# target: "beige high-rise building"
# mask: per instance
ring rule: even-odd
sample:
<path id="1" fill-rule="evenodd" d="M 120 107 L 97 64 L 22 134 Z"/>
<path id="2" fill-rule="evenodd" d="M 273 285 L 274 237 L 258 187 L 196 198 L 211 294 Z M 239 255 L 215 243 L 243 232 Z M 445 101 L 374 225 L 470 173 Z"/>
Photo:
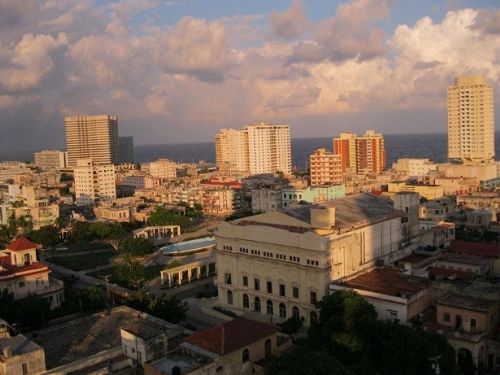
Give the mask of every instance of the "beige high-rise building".
<path id="1" fill-rule="evenodd" d="M 287 174 L 291 174 L 291 147 L 290 130 L 288 125 L 275 125 L 264 123 L 259 123 L 246 126 L 241 130 L 229 129 L 223 129 L 217 134 L 215 139 L 216 147 L 216 158 L 219 169 L 223 171 L 234 171 L 252 174 L 273 173 L 279 171 Z"/>
<path id="2" fill-rule="evenodd" d="M 448 157 L 450 161 L 457 161 L 469 165 L 485 164 L 493 160 L 495 155 L 494 142 L 494 118 L 493 87 L 487 84 L 483 76 L 465 76 L 456 78 L 455 85 L 448 87 Z"/>
<path id="3" fill-rule="evenodd" d="M 343 172 L 341 155 L 329 152 L 324 148 L 320 148 L 310 155 L 310 177 L 312 186 L 317 186 L 331 184 L 341 184 L 343 181 Z"/>
<path id="4" fill-rule="evenodd" d="M 220 171 L 225 172 L 241 172 L 245 173 L 248 169 L 248 154 L 246 144 L 246 133 L 240 130 L 232 129 L 221 129 L 215 138 L 216 160 L 217 165 Z"/>
<path id="5" fill-rule="evenodd" d="M 119 163 L 120 159 L 119 149 L 118 122 L 117 116 L 103 115 L 97 115 L 95 116 L 71 116 L 65 117 L 66 139 L 68 158 L 68 167 L 75 167 L 77 163 L 77 159 L 88 158 L 92 158 L 95 164 L 112 164 Z"/>
<path id="6" fill-rule="evenodd" d="M 74 169 L 74 185 L 77 204 L 91 204 L 97 199 L 112 199 L 116 198 L 116 183 L 115 168 L 113 164 L 97 164 L 90 158 L 85 159 L 78 159 L 76 166 Z"/>

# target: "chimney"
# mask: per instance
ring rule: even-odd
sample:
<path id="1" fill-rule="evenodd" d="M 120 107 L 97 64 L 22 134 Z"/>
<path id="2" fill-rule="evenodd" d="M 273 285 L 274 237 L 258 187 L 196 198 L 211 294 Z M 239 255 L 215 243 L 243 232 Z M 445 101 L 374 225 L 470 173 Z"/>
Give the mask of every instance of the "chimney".
<path id="1" fill-rule="evenodd" d="M 335 225 L 335 207 L 315 207 L 311 209 L 311 225 L 313 229 L 317 232 L 327 231 L 331 231 Z"/>

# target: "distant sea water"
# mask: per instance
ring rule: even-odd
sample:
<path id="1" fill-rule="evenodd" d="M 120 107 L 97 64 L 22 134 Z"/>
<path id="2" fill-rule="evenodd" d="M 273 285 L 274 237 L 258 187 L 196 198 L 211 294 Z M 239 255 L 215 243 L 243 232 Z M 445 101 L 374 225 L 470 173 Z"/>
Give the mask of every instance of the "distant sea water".
<path id="1" fill-rule="evenodd" d="M 419 158 L 427 158 L 437 162 L 444 162 L 447 158 L 447 133 L 439 134 L 412 134 L 384 135 L 387 158 L 387 167 L 391 167 L 394 161 L 402 157 Z M 202 160 L 209 162 L 215 162 L 215 147 L 213 141 L 204 143 L 180 144 L 146 145 L 135 146 L 135 158 L 138 163 L 151 161 L 161 158 L 166 158 L 181 162 L 196 162 Z M 303 168 L 307 165 L 309 156 L 316 148 L 323 148 L 332 149 L 332 137 L 324 137 L 320 138 L 292 138 L 292 162 L 294 167 Z M 0 150 L 0 160 L 12 160 L 33 161 L 33 151 L 6 151 Z M 495 137 L 496 153 L 497 159 L 500 155 L 500 132 L 496 132 Z"/>

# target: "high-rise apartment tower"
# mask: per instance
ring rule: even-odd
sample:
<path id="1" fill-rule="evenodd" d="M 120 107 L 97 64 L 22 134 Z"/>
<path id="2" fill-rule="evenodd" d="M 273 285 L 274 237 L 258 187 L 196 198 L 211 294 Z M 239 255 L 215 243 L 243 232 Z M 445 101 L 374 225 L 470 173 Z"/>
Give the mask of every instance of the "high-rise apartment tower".
<path id="1" fill-rule="evenodd" d="M 119 148 L 118 125 L 117 116 L 103 115 L 96 116 L 73 116 L 65 117 L 66 141 L 68 156 L 68 167 L 75 167 L 78 159 L 85 158 L 92 158 L 95 164 L 112 164 L 119 163 L 120 159 Z"/>
<path id="2" fill-rule="evenodd" d="M 485 82 L 484 76 L 465 76 L 456 78 L 455 85 L 448 87 L 448 157 L 451 162 L 459 162 L 468 165 L 475 165 L 486 164 L 494 159 L 495 154 L 494 147 L 494 117 L 493 88 Z"/>

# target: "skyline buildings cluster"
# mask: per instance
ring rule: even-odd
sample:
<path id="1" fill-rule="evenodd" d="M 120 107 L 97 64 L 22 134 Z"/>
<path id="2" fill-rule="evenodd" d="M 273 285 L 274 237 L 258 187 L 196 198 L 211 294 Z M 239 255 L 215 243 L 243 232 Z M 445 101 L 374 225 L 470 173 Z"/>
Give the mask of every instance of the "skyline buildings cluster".
<path id="1" fill-rule="evenodd" d="M 0 147 L 5 150 L 29 150 L 35 142 L 41 148 L 61 148 L 65 138 L 58 130 L 64 116 L 76 113 L 119 113 L 123 131 L 135 137 L 137 144 L 196 142 L 209 140 L 218 129 L 263 120 L 290 124 L 295 137 L 327 136 L 339 129 L 358 133 L 373 128 L 384 134 L 445 131 L 446 87 L 454 75 L 481 74 L 498 91 L 498 54 L 494 51 L 500 36 L 496 20 L 498 3 L 493 0 L 419 2 L 409 7 L 402 2 L 365 0 L 319 2 L 283 1 L 248 4 L 237 0 L 238 7 L 204 6 L 204 12 L 191 12 L 196 3 L 147 1 L 135 7 L 129 2 L 88 1 L 83 5 L 28 1 L 30 6 L 22 7 L 18 1 L 8 0 L 2 6 L 2 14 L 13 22 L 0 37 L 4 57 L 0 63 Z"/>

